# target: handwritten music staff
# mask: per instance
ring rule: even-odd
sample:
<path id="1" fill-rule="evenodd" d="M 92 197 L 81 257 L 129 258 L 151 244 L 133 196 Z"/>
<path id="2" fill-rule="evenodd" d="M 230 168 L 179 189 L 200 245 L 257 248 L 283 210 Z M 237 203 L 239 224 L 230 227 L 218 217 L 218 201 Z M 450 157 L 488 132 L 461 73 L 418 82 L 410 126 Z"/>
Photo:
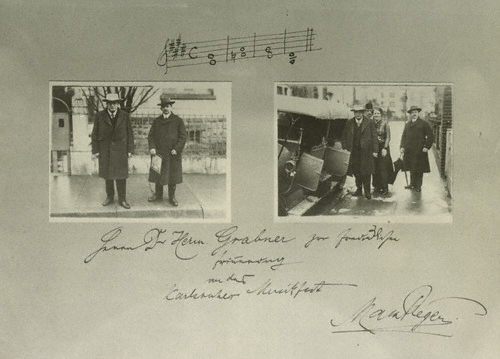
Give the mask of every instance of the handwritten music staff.
<path id="1" fill-rule="evenodd" d="M 276 56 L 285 55 L 289 56 L 288 62 L 293 65 L 296 61 L 299 53 L 318 51 L 322 48 L 314 48 L 314 41 L 317 35 L 311 27 L 305 30 L 295 31 L 287 31 L 286 29 L 281 33 L 259 35 L 255 33 L 251 36 L 237 37 L 228 37 L 219 39 L 195 42 L 183 42 L 180 33 L 176 38 L 167 40 L 157 60 L 157 65 L 164 68 L 166 74 L 170 68 L 204 65 L 215 65 L 221 63 L 227 63 L 258 58 L 266 58 L 271 59 Z"/>

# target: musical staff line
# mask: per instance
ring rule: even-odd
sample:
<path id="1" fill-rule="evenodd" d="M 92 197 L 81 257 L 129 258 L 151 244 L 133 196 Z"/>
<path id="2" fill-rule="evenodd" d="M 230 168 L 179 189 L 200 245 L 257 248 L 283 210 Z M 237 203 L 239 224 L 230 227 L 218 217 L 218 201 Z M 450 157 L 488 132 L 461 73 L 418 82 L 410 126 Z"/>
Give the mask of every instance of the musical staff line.
<path id="1" fill-rule="evenodd" d="M 239 51 L 241 47 L 240 46 L 234 47 L 228 47 L 227 45 L 224 47 L 216 48 L 216 49 L 200 51 L 196 50 L 193 54 L 200 55 L 204 55 L 213 54 L 214 56 L 218 56 L 225 55 L 226 57 L 229 55 L 230 51 L 235 50 Z M 287 47 L 287 49 L 304 48 L 303 44 L 303 40 L 296 40 L 287 42 L 288 46 L 291 43 L 299 43 L 302 45 L 292 45 Z M 171 60 L 175 62 L 180 61 L 186 61 L 193 60 L 193 58 L 187 57 L 178 57 Z M 282 41 L 278 41 L 273 43 L 265 44 L 269 46 L 278 44 L 282 45 L 283 43 Z M 277 47 L 273 47 L 273 50 L 281 50 L 281 49 L 285 50 L 285 46 L 279 46 Z M 254 54 L 255 50 L 248 51 Z M 197 56 L 198 59 L 201 56 Z M 285 55 L 286 51 L 283 52 Z M 309 49 L 306 51 L 310 51 Z"/>
<path id="2" fill-rule="evenodd" d="M 191 64 L 181 64 L 177 65 L 177 64 L 167 66 L 170 68 L 183 67 L 190 66 L 205 65 L 209 63 L 210 62 L 206 59 L 203 60 L 205 61 Z M 238 58 L 233 61 L 248 60 L 252 59 L 255 57 L 244 57 L 242 58 Z M 311 49 L 313 50 L 309 50 L 306 52 L 313 52 L 323 50 L 321 49 Z M 305 53 L 306 51 L 307 50 L 301 50 L 297 51 L 293 51 L 296 53 Z M 277 53 L 272 55 L 275 56 L 282 56 L 287 54 L 279 53 Z M 267 55 L 256 55 L 255 58 L 257 58 L 267 57 Z"/>
<path id="3" fill-rule="evenodd" d="M 293 65 L 298 58 L 297 54 L 321 50 L 321 48 L 313 48 L 313 42 L 316 38 L 316 34 L 313 29 L 308 27 L 306 30 L 292 31 L 285 30 L 281 33 L 257 35 L 255 32 L 249 36 L 232 37 L 228 35 L 223 39 L 209 40 L 194 42 L 183 42 L 180 34 L 175 38 L 167 39 L 161 52 L 157 60 L 157 65 L 164 68 L 166 74 L 169 68 L 191 66 L 195 66 L 204 64 L 215 65 L 222 62 L 228 63 L 246 59 L 257 58 L 265 58 L 272 59 L 274 56 L 285 55 L 289 56 L 288 62 Z"/>
<path id="4" fill-rule="evenodd" d="M 259 42 L 272 41 L 279 41 L 279 43 L 283 42 L 282 37 L 274 37 L 276 38 L 264 39 L 260 39 L 258 38 L 251 41 L 230 41 L 231 45 L 236 45 L 241 46 L 241 44 L 250 44 L 255 43 L 258 45 L 262 45 L 257 43 Z M 208 46 L 196 46 L 197 49 L 210 48 L 214 46 L 221 46 L 227 44 L 227 38 L 223 40 L 219 40 L 216 44 Z M 286 37 L 287 41 L 285 42 L 289 43 L 288 39 L 302 39 L 299 41 L 302 41 L 308 38 L 306 37 L 310 35 L 301 35 L 297 36 L 288 36 Z M 235 40 L 232 38 L 230 38 L 230 40 Z M 298 41 L 300 40 L 296 40 L 294 41 Z M 316 34 L 312 35 L 313 36 Z"/>
<path id="5" fill-rule="evenodd" d="M 221 38 L 223 39 L 207 40 L 200 41 L 194 42 L 188 42 L 184 43 L 187 45 L 196 44 L 210 43 L 208 42 L 226 41 L 226 38 Z M 258 35 L 259 38 L 274 36 L 283 36 L 284 32 L 281 33 Z M 247 39 L 253 39 L 253 34 L 252 36 L 236 37 L 232 37 L 230 38 L 234 40 Z M 302 33 L 308 31 L 306 30 L 298 30 L 300 31 L 296 31 L 288 32 L 288 34 Z"/>

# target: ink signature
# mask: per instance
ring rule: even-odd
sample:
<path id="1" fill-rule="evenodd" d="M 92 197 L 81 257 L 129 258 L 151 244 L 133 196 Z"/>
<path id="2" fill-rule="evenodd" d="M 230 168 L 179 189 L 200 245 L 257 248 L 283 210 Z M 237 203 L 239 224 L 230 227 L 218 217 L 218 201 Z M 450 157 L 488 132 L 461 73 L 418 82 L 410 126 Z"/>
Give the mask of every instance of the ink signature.
<path id="1" fill-rule="evenodd" d="M 487 316 L 487 310 L 485 306 L 474 299 L 463 297 L 445 297 L 434 299 L 430 298 L 434 288 L 430 285 L 424 285 L 408 293 L 399 308 L 386 308 L 380 305 L 378 300 L 375 296 L 351 315 L 347 320 L 339 321 L 331 319 L 330 324 L 334 329 L 331 333 L 349 333 L 358 332 L 375 334 L 381 332 L 395 332 L 421 334 L 446 337 L 452 337 L 451 332 L 444 332 L 445 328 L 449 330 L 456 320 L 460 319 L 459 309 L 464 310 L 477 316 Z"/>

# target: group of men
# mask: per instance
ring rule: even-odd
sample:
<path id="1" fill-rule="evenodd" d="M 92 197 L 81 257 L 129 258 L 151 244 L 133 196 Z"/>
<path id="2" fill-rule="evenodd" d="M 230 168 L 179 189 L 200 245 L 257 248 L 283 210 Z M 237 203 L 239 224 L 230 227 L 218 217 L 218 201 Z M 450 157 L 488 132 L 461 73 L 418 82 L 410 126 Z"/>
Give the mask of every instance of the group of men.
<path id="1" fill-rule="evenodd" d="M 375 172 L 375 160 L 379 155 L 378 136 L 373 118 L 373 107 L 371 102 L 364 107 L 356 104 L 352 109 L 354 117 L 348 120 L 344 129 L 342 139 L 342 147 L 351 152 L 347 175 L 354 175 L 356 186 L 355 196 L 361 196 L 364 190 L 366 199 L 371 199 L 371 177 Z M 407 112 L 410 114 L 410 119 L 405 125 L 400 144 L 400 157 L 404 164 L 404 169 L 410 172 L 410 182 L 405 188 L 421 192 L 423 173 L 430 172 L 428 153 L 433 143 L 433 134 L 430 125 L 418 116 L 421 110 L 418 106 L 412 106 Z"/>
<path id="2" fill-rule="evenodd" d="M 121 98 L 116 93 L 109 93 L 104 100 L 107 104 L 106 109 L 97 113 L 92 133 L 92 155 L 99 160 L 99 176 L 105 179 L 106 197 L 102 205 L 106 206 L 114 202 L 115 182 L 118 194 L 118 205 L 130 210 L 130 206 L 126 199 L 126 180 L 128 176 L 128 159 L 132 156 L 134 145 L 134 136 L 128 113 L 120 109 Z M 161 169 L 159 173 L 150 168 L 149 182 L 155 183 L 155 192 L 147 201 L 154 202 L 163 201 L 163 187 L 167 184 L 169 202 L 174 206 L 179 206 L 175 195 L 176 185 L 182 182 L 182 154 L 186 141 L 186 130 L 183 120 L 172 112 L 172 105 L 176 102 L 165 95 L 161 95 L 159 104 L 162 114 L 154 120 L 149 132 L 148 139 L 150 156 L 161 156 Z M 364 192 L 367 199 L 371 199 L 371 177 L 375 172 L 375 160 L 379 154 L 378 134 L 373 119 L 373 108 L 370 103 L 365 106 L 355 105 L 352 110 L 355 116 L 348 120 L 343 132 L 342 147 L 351 152 L 348 169 L 348 175 L 354 175 L 357 189 L 354 195 L 359 196 Z M 400 145 L 400 154 L 406 170 L 410 171 L 411 182 L 405 187 L 420 192 L 424 173 L 431 172 L 427 153 L 433 144 L 433 135 L 429 124 L 418 116 L 422 108 L 413 105 L 408 111 L 411 119 L 405 125 Z"/>
<path id="3" fill-rule="evenodd" d="M 118 204 L 126 209 L 130 209 L 130 205 L 126 199 L 126 180 L 128 176 L 128 160 L 132 155 L 134 147 L 134 136 L 128 113 L 120 109 L 120 104 L 123 100 L 115 93 L 109 93 L 103 101 L 106 103 L 106 109 L 97 113 L 95 119 L 91 137 L 92 154 L 94 158 L 98 158 L 99 166 L 99 176 L 105 179 L 106 197 L 102 205 L 106 206 L 114 202 L 115 188 L 115 182 L 118 195 Z M 161 95 L 159 104 L 162 114 L 154 120 L 149 132 L 148 141 L 150 156 L 161 156 L 161 169 L 159 173 L 150 168 L 149 182 L 155 183 L 155 192 L 147 201 L 156 202 L 163 200 L 163 186 L 167 184 L 169 201 L 174 206 L 179 206 L 175 195 L 176 185 L 182 182 L 182 154 L 186 141 L 186 130 L 183 120 L 172 112 L 172 105 L 176 102 L 166 95 Z"/>

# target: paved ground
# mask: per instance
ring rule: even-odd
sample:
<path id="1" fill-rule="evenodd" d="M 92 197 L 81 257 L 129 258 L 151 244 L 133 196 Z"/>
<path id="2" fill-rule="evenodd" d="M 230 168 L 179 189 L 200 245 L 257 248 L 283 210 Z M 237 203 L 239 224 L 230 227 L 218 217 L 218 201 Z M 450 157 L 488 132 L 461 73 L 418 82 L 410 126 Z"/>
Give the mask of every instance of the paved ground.
<path id="1" fill-rule="evenodd" d="M 94 217 L 125 218 L 194 218 L 207 219 L 218 218 L 223 219 L 228 215 L 227 211 L 228 207 L 226 201 L 226 175 L 220 175 L 184 174 L 184 183 L 177 186 L 176 197 L 179 203 L 177 208 L 169 204 L 168 199 L 158 203 L 151 203 L 147 200 L 155 186 L 148 183 L 146 175 L 131 175 L 127 181 L 127 202 L 131 205 L 131 209 L 127 210 L 116 204 L 116 197 L 114 203 L 105 207 L 101 205 L 106 196 L 105 191 L 104 180 L 95 176 L 52 176 L 50 186 L 50 209 L 51 217 L 83 217 L 90 218 Z M 167 190 L 165 186 L 165 197 L 168 198 Z"/>
<path id="2" fill-rule="evenodd" d="M 346 183 L 342 191 L 320 201 L 308 215 L 316 215 L 329 216 L 333 215 L 350 216 L 379 216 L 388 217 L 419 216 L 429 218 L 437 222 L 451 222 L 451 200 L 446 189 L 444 180 L 440 176 L 432 149 L 429 153 L 429 160 L 432 173 L 424 174 L 423 184 L 421 193 L 403 188 L 406 184 L 404 172 L 400 172 L 393 186 L 389 186 L 389 191 L 388 195 L 373 194 L 372 200 L 368 200 L 364 197 L 355 197 L 351 195 L 356 189 L 354 177 L 347 177 Z M 391 145 L 391 155 L 394 162 L 399 156 L 399 147 L 401 135 L 404 127 L 404 122 L 392 122 L 391 127 L 392 138 Z"/>

